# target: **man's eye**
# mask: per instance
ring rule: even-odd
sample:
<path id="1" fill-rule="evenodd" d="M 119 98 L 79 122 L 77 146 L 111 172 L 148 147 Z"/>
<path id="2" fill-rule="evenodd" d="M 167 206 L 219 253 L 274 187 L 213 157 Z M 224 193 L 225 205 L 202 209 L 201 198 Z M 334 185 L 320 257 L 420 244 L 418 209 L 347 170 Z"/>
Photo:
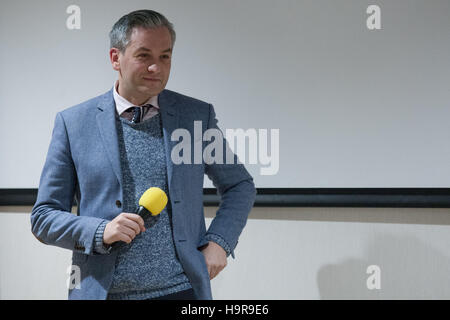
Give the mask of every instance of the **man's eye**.
<path id="1" fill-rule="evenodd" d="M 168 59 L 171 57 L 168 55 L 163 55 L 162 58 L 164 59 Z"/>
<path id="2" fill-rule="evenodd" d="M 146 57 L 149 55 L 145 54 L 142 54 L 138 55 L 138 57 Z"/>

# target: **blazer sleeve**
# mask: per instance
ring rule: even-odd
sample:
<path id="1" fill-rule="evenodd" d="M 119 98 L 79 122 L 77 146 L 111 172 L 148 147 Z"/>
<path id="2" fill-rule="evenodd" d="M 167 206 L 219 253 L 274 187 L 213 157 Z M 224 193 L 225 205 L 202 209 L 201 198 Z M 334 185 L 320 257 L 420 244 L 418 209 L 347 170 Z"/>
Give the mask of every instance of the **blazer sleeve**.
<path id="1" fill-rule="evenodd" d="M 205 240 L 213 240 L 217 239 L 220 245 L 235 258 L 234 251 L 241 233 L 246 224 L 250 212 L 255 200 L 256 194 L 256 189 L 252 177 L 245 168 L 243 164 L 239 163 L 236 155 L 230 150 L 222 131 L 218 128 L 216 116 L 213 106 L 210 104 L 208 125 L 208 129 L 215 129 L 220 130 L 223 144 L 223 159 L 222 164 L 218 163 L 205 164 L 205 173 L 217 189 L 218 193 L 221 197 L 220 205 L 205 235 Z M 227 152 L 232 155 L 234 161 L 230 163 L 226 161 Z"/>
<path id="2" fill-rule="evenodd" d="M 68 249 L 80 253 L 89 254 L 93 254 L 95 232 L 104 219 L 86 216 L 79 216 L 71 213 L 77 182 L 77 177 L 74 164 L 71 156 L 70 145 L 64 120 L 62 115 L 59 112 L 56 116 L 51 140 L 47 156 L 40 179 L 37 200 L 32 209 L 31 216 L 31 230 L 34 236 L 42 243 Z"/>

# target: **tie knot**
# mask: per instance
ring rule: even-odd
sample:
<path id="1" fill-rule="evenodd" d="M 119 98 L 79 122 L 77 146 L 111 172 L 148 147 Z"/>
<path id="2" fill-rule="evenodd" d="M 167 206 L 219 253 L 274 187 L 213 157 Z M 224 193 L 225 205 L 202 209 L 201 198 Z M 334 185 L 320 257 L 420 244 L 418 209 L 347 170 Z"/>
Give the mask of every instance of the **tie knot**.
<path id="1" fill-rule="evenodd" d="M 145 104 L 141 106 L 136 106 L 130 107 L 124 111 L 127 112 L 133 112 L 133 111 L 138 109 L 145 110 L 154 106 L 150 104 Z"/>
<path id="2" fill-rule="evenodd" d="M 137 123 L 141 122 L 143 118 L 146 113 L 153 105 L 149 104 L 145 104 L 141 106 L 134 106 L 129 108 L 124 111 L 128 113 L 130 113 L 131 111 L 132 115 L 131 122 L 136 123 Z"/>

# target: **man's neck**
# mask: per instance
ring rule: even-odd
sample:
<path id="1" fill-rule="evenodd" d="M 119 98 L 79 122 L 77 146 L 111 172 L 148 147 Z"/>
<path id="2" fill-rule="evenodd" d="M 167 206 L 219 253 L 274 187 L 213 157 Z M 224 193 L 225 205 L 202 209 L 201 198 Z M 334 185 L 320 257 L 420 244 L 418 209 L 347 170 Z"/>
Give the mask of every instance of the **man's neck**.
<path id="1" fill-rule="evenodd" d="M 122 97 L 133 104 L 133 105 L 138 106 L 142 105 L 146 102 L 151 98 L 151 96 L 143 97 L 142 95 L 131 92 L 125 89 L 123 84 L 122 86 L 119 79 L 119 81 L 117 87 L 117 93 Z"/>

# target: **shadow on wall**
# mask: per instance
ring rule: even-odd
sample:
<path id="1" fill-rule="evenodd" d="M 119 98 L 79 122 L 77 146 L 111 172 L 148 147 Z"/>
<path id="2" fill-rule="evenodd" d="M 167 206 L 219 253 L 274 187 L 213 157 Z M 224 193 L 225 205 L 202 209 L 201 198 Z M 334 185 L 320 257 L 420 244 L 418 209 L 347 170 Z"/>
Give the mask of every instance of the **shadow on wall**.
<path id="1" fill-rule="evenodd" d="M 318 286 L 321 299 L 435 299 L 450 299 L 450 258 L 438 251 L 413 237 L 397 237 L 393 235 L 388 235 L 376 238 L 367 250 L 367 257 L 363 259 L 349 259 L 337 264 L 329 264 L 321 267 L 317 275 Z M 380 269 L 380 289 L 369 290 L 367 286 L 367 280 L 373 273 L 365 273 L 369 265 L 377 265 Z"/>

